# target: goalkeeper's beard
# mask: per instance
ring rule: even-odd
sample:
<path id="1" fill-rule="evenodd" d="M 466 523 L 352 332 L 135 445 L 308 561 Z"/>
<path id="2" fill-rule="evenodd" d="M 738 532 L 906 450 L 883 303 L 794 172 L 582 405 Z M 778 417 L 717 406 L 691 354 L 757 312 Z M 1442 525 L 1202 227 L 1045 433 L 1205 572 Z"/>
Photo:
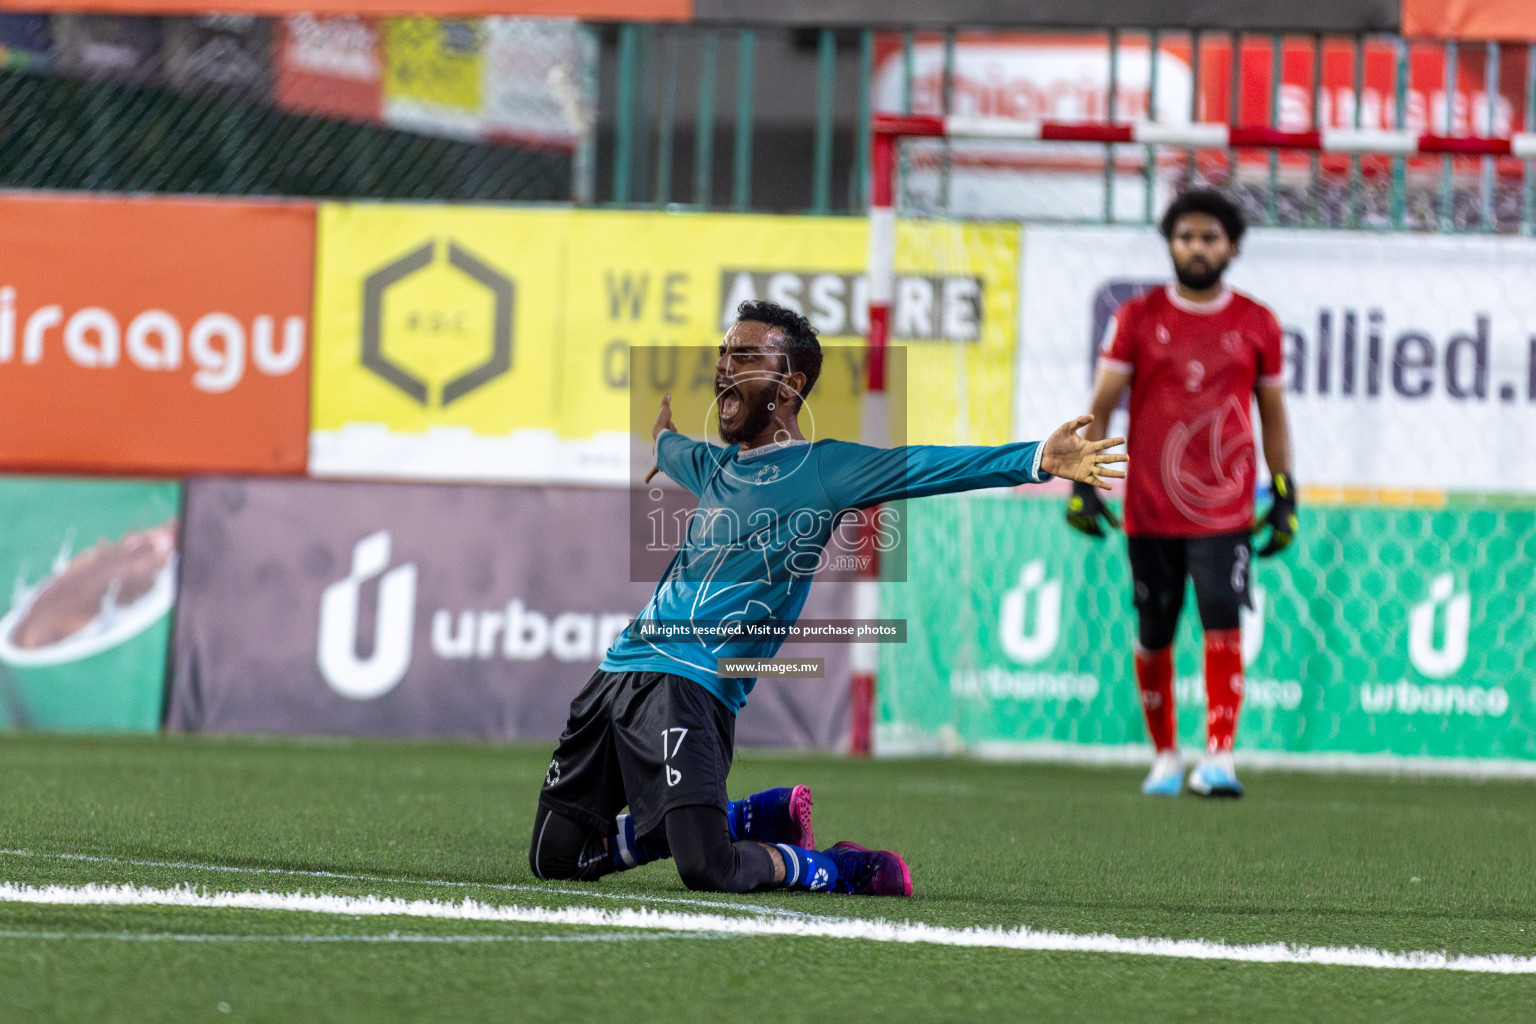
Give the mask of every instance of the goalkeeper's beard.
<path id="1" fill-rule="evenodd" d="M 1175 272 L 1177 279 L 1182 286 L 1193 291 L 1205 291 L 1220 283 L 1229 263 L 1224 262 L 1220 264 L 1204 264 L 1203 269 L 1195 270 L 1185 265 L 1175 264 Z"/>

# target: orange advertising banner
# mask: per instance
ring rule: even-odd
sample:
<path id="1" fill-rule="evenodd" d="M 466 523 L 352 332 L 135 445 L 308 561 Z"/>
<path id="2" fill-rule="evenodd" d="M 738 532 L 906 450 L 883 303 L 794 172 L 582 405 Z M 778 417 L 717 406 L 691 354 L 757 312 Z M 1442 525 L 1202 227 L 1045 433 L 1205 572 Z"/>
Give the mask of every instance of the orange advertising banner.
<path id="1" fill-rule="evenodd" d="M 196 472 L 303 473 L 306 463 L 315 209 L 311 204 L 271 202 L 0 195 L 0 470 L 54 470 L 177 475 Z"/>
<path id="2" fill-rule="evenodd" d="M 301 13 L 325 15 L 468 17 L 496 15 L 526 17 L 573 18 L 597 22 L 638 21 L 688 21 L 694 14 L 694 0 L 0 0 L 0 11 L 24 11 L 134 15 L 200 15 L 215 14 L 278 15 Z"/>
<path id="3" fill-rule="evenodd" d="M 1529 0 L 1402 0 L 1402 35 L 1409 37 L 1427 37 L 1484 41 L 1491 40 L 1510 42 L 1536 42 L 1536 4 Z"/>

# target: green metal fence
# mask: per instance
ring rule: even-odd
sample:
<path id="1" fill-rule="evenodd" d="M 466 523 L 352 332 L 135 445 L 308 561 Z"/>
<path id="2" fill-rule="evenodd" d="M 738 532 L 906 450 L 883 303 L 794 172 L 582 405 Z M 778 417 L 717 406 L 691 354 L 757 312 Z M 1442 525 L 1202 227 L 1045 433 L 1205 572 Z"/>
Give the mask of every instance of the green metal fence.
<path id="1" fill-rule="evenodd" d="M 572 199 L 591 112 L 582 72 L 591 62 L 583 28 L 571 23 L 491 19 L 457 22 L 421 19 L 198 17 L 172 18 L 0 14 L 0 187 L 286 196 L 545 201 Z"/>
<path id="2" fill-rule="evenodd" d="M 599 197 L 610 203 L 743 211 L 765 209 L 821 214 L 862 212 L 865 200 L 870 114 L 869 82 L 873 64 L 875 32 L 757 30 L 627 24 L 613 29 L 614 43 L 602 51 L 616 62 L 613 75 L 606 76 L 600 109 L 611 112 L 611 130 L 602 137 L 599 150 L 612 162 Z M 775 97 L 788 78 L 797 93 L 810 93 L 811 101 L 786 112 Z M 775 153 L 765 119 L 794 143 L 788 160 Z M 766 36 L 775 44 L 766 62 L 758 43 Z"/>
<path id="3" fill-rule="evenodd" d="M 569 199 L 572 168 L 570 155 L 441 138 L 378 126 L 287 114 L 260 103 L 217 95 L 185 96 L 163 89 L 0 71 L 0 123 L 5 127 L 0 153 L 0 188 L 277 196 L 546 201 Z"/>
<path id="4" fill-rule="evenodd" d="M 567 110 L 568 134 L 557 142 L 487 130 L 492 116 L 465 127 L 464 112 L 389 102 L 370 113 L 338 112 L 324 95 L 313 110 L 286 100 L 282 82 L 294 38 L 327 19 L 98 18 L 3 15 L 0 26 L 0 187 L 494 201 L 566 201 L 633 207 L 858 215 L 866 208 L 872 112 L 987 113 L 986 77 L 999 66 L 1019 90 L 1044 89 L 1041 67 L 1059 53 L 1074 53 L 1085 98 L 1075 109 L 1044 109 L 1041 119 L 1222 121 L 1299 129 L 1427 127 L 1441 134 L 1501 134 L 1536 130 L 1536 47 L 1427 43 L 1386 36 L 1336 36 L 1124 29 L 1062 34 L 742 28 L 701 25 L 561 25 L 591 46 L 562 49 L 559 61 L 528 72 L 521 97 Z M 1070 173 L 1050 169 L 1064 150 L 1046 143 L 975 147 L 930 141 L 905 147 L 902 197 L 910 213 L 973 216 L 975 195 L 1042 194 L 1044 206 L 1019 215 L 1031 220 L 1150 221 L 1172 188 L 1210 183 L 1240 195 L 1258 221 L 1275 225 L 1536 234 L 1536 163 L 1511 158 L 1370 156 L 1338 157 L 1273 152 L 1189 151 L 1137 145 L 1078 147 Z M 386 19 L 370 25 L 386 50 L 394 22 L 410 21 L 409 45 L 431 40 L 433 52 L 378 56 L 385 81 L 409 73 L 441 93 L 486 53 L 489 20 Z M 94 34 L 141 54 L 133 67 L 88 68 L 70 56 L 70 39 Z M 192 61 L 201 42 L 217 38 L 244 62 Z M 1052 207 L 1040 184 L 1069 180 L 1078 199 Z M 22 19 L 41 40 L 18 47 L 9 37 Z M 1006 201 L 980 215 L 1009 216 Z"/>

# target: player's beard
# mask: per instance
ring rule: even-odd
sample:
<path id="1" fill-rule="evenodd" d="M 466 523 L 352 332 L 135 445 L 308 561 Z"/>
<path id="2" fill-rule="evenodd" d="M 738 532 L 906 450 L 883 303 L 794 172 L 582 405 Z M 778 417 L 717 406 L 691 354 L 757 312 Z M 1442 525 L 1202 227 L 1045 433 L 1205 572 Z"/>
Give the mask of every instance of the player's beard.
<path id="1" fill-rule="evenodd" d="M 733 392 L 742 404 L 737 423 L 729 426 L 722 417 L 720 421 L 720 437 L 726 444 L 739 444 L 760 435 L 769 426 L 773 414 L 769 406 L 774 392 L 771 388 L 752 396 L 737 386 Z"/>
<path id="2" fill-rule="evenodd" d="M 1218 263 L 1207 263 L 1201 260 L 1198 271 L 1187 264 L 1175 264 L 1175 273 L 1180 284 L 1193 291 L 1204 291 L 1214 286 L 1220 282 L 1230 261 L 1225 261 Z"/>

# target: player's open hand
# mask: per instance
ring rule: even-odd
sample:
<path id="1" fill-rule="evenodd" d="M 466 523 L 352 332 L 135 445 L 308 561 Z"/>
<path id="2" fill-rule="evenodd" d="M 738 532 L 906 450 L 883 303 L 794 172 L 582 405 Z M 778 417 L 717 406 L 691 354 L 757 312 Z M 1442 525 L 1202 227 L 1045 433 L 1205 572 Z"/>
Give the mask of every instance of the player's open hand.
<path id="1" fill-rule="evenodd" d="M 653 441 L 657 439 L 664 430 L 676 430 L 671 417 L 670 400 L 672 396 L 668 393 L 663 395 L 660 405 L 658 414 L 653 427 Z"/>
<path id="2" fill-rule="evenodd" d="M 1107 451 L 1125 443 L 1124 437 L 1108 438 L 1097 441 L 1090 441 L 1077 432 L 1093 422 L 1094 416 L 1085 415 L 1064 424 L 1045 440 L 1041 460 L 1041 469 L 1053 475 L 1109 490 L 1108 478 L 1124 478 L 1124 472 L 1110 467 L 1110 464 L 1127 462 L 1127 455 Z"/>

